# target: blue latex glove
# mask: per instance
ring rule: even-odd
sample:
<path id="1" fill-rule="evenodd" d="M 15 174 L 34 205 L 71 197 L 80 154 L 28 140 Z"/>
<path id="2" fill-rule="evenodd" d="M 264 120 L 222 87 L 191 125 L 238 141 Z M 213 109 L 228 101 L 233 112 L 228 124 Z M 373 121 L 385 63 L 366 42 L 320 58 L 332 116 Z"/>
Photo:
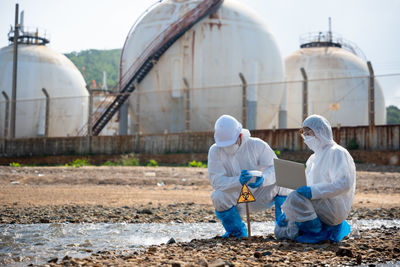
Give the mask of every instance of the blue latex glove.
<path id="1" fill-rule="evenodd" d="M 264 181 L 264 177 L 262 176 L 258 177 L 256 177 L 256 181 L 257 182 L 248 184 L 248 186 L 252 188 L 256 188 L 260 186 L 263 182 Z"/>
<path id="2" fill-rule="evenodd" d="M 313 198 L 312 197 L 312 195 L 311 188 L 308 186 L 305 186 L 298 188 L 296 191 L 300 194 L 309 199 Z"/>
<path id="3" fill-rule="evenodd" d="M 281 207 L 285 201 L 287 197 L 288 196 L 281 196 L 277 195 L 274 199 L 275 207 L 275 220 L 277 225 L 281 227 L 283 227 L 287 225 L 286 216 L 282 211 Z"/>
<path id="4" fill-rule="evenodd" d="M 239 179 L 241 184 L 244 185 L 242 184 L 247 184 L 250 180 L 253 177 L 249 174 L 248 170 L 243 170 L 242 169 L 241 174 Z"/>

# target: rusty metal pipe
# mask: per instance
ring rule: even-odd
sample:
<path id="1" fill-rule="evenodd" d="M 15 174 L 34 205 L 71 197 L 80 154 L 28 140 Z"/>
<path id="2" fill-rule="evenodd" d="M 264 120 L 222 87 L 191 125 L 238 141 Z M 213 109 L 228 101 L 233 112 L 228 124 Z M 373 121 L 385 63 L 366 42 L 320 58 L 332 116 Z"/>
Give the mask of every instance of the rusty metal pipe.
<path id="1" fill-rule="evenodd" d="M 16 120 L 16 106 L 17 84 L 17 72 L 18 44 L 19 24 L 18 22 L 19 4 L 16 4 L 15 15 L 14 37 L 13 58 L 13 69 L 12 86 L 12 90 L 11 111 L 11 132 L 10 134 L 11 138 L 15 138 Z"/>
<path id="2" fill-rule="evenodd" d="M 368 61 L 367 64 L 369 72 L 369 76 L 368 95 L 368 110 L 369 126 L 374 126 L 375 124 L 375 80 L 374 71 L 372 65 L 370 61 Z"/>
<path id="3" fill-rule="evenodd" d="M 307 118 L 308 114 L 308 78 L 305 69 L 302 67 L 300 70 L 303 77 L 303 96 L 302 100 L 303 106 L 303 121 Z"/>
<path id="4" fill-rule="evenodd" d="M 6 99 L 5 116 L 4 134 L 4 138 L 7 138 L 8 136 L 9 117 L 9 105 L 10 101 L 8 96 L 5 91 L 2 91 L 2 93 L 5 99 Z"/>
<path id="5" fill-rule="evenodd" d="M 242 120 L 243 126 L 244 128 L 248 128 L 247 121 L 247 82 L 243 74 L 239 72 L 239 76 L 241 80 L 242 84 Z"/>
<path id="6" fill-rule="evenodd" d="M 50 100 L 49 95 L 46 89 L 44 88 L 42 88 L 42 92 L 43 92 L 46 98 L 45 116 L 45 137 L 48 137 L 49 126 L 49 122 L 50 104 Z"/>
<path id="7" fill-rule="evenodd" d="M 183 78 L 183 81 L 185 85 L 186 97 L 186 105 L 185 107 L 186 111 L 185 115 L 186 127 L 186 132 L 189 132 L 190 130 L 190 89 L 189 84 L 186 78 Z"/>

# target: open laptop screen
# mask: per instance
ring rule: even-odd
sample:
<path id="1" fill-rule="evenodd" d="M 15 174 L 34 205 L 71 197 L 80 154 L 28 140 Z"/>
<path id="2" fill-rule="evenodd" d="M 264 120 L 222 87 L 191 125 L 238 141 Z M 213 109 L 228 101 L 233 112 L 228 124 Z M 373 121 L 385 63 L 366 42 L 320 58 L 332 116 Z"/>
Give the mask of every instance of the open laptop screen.
<path id="1" fill-rule="evenodd" d="M 274 164 L 276 180 L 276 185 L 283 187 L 288 188 L 295 190 L 300 187 L 307 185 L 305 173 L 305 168 L 304 164 L 299 163 L 291 161 L 279 159 L 274 159 Z"/>

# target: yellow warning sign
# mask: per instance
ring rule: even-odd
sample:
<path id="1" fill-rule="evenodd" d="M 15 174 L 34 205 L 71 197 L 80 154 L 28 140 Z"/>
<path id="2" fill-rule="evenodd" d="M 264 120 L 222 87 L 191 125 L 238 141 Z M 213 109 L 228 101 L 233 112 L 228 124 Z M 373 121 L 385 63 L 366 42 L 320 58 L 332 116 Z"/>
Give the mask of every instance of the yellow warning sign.
<path id="1" fill-rule="evenodd" d="M 243 184 L 239 198 L 237 202 L 238 203 L 254 202 L 255 200 L 255 199 L 251 192 L 246 184 Z"/>

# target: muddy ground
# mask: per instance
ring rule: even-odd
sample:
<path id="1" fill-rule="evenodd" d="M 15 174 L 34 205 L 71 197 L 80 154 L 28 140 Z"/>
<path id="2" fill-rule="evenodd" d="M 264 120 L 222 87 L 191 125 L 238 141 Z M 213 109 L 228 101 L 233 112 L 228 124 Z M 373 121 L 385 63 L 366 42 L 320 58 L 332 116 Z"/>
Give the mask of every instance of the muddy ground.
<path id="1" fill-rule="evenodd" d="M 167 167 L 29 167 L 4 167 L 0 168 L 0 223 L 41 223 L 64 222 L 76 223 L 85 222 L 124 222 L 131 223 L 154 222 L 218 222 L 210 199 L 211 187 L 208 180 L 207 169 L 199 168 Z M 132 254 L 128 251 L 122 255 L 111 252 L 95 252 L 91 258 L 81 260 L 68 258 L 53 260 L 53 264 L 88 264 L 93 265 L 97 264 L 186 266 L 187 265 L 221 266 L 225 264 L 239 266 L 251 264 L 266 265 L 346 264 L 400 261 L 399 249 L 400 245 L 399 230 L 394 228 L 388 229 L 382 228 L 365 232 L 360 239 L 347 239 L 340 244 L 301 245 L 290 242 L 273 240 L 273 236 L 258 237 L 249 242 L 245 240 L 222 240 L 218 238 L 207 240 L 195 240 L 191 242 L 150 247 L 145 252 Z M 379 166 L 368 164 L 358 164 L 357 169 L 357 183 L 355 199 L 349 219 L 400 219 L 400 166 Z M 252 221 L 262 221 L 273 220 L 273 209 L 251 215 Z"/>

